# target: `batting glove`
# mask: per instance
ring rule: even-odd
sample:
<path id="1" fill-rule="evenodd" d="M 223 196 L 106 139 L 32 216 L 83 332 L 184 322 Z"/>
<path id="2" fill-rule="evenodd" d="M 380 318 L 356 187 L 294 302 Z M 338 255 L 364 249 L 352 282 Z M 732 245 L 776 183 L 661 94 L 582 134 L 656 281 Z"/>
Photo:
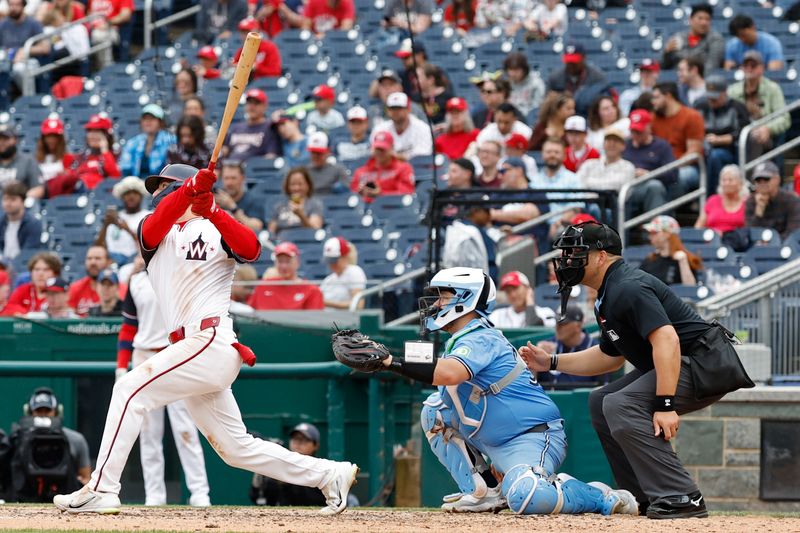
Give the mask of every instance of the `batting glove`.
<path id="1" fill-rule="evenodd" d="M 192 212 L 206 218 L 211 218 L 219 209 L 215 201 L 214 195 L 210 192 L 202 192 L 194 196 L 191 201 Z"/>
<path id="2" fill-rule="evenodd" d="M 200 169 L 194 177 L 191 178 L 189 185 L 191 192 L 196 195 L 201 193 L 210 192 L 217 179 L 213 171 L 206 169 Z"/>

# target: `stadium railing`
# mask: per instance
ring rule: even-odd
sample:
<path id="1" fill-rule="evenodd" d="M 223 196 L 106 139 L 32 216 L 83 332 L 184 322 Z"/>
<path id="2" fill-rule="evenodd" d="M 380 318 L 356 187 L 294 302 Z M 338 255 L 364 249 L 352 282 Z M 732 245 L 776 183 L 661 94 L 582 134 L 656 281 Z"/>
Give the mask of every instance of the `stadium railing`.
<path id="1" fill-rule="evenodd" d="M 743 128 L 740 134 L 738 142 L 738 150 L 740 171 L 742 176 L 746 177 L 748 171 L 752 169 L 759 164 L 769 160 L 799 145 L 800 145 L 800 137 L 796 137 L 756 158 L 751 161 L 747 161 L 747 141 L 752 130 L 768 123 L 779 116 L 790 113 L 797 109 L 800 109 L 800 98 L 788 104 L 784 107 L 757 120 L 749 124 Z"/>
<path id="2" fill-rule="evenodd" d="M 143 14 L 144 19 L 143 44 L 145 50 L 151 48 L 153 43 L 153 35 L 154 31 L 178 21 L 193 16 L 201 10 L 201 6 L 198 4 L 185 9 L 181 11 L 155 21 L 153 20 L 154 16 L 154 0 L 145 0 Z"/>

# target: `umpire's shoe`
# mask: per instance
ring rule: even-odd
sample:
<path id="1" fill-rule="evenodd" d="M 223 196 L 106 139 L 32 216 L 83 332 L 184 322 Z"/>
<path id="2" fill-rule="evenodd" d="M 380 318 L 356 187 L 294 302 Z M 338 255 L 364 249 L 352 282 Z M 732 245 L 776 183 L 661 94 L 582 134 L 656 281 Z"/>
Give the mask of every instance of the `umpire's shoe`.
<path id="1" fill-rule="evenodd" d="M 327 506 L 320 510 L 320 514 L 330 516 L 341 513 L 347 506 L 347 500 L 350 489 L 356 482 L 356 478 L 360 469 L 357 465 L 347 462 L 338 462 L 334 468 L 330 479 L 321 489 L 326 498 Z"/>
<path id="2" fill-rule="evenodd" d="M 688 495 L 678 495 L 659 498 L 651 503 L 648 508 L 646 514 L 648 518 L 653 519 L 703 518 L 708 517 L 708 513 L 705 504 L 704 499 L 699 491 Z"/>
<path id="3" fill-rule="evenodd" d="M 64 495 L 56 495 L 53 500 L 54 504 L 59 510 L 74 514 L 79 513 L 116 514 L 120 512 L 121 504 L 119 498 L 116 494 L 99 492 L 91 490 L 87 485 L 81 489 L 70 494 Z"/>

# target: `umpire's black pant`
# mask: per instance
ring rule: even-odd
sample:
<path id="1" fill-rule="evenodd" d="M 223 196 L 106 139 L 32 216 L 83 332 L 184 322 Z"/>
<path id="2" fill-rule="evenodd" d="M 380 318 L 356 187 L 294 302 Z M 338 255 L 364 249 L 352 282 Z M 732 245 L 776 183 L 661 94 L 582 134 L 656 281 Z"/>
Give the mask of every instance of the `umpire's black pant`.
<path id="1" fill-rule="evenodd" d="M 632 492 L 640 503 L 645 504 L 661 497 L 693 493 L 698 490 L 696 484 L 681 463 L 669 442 L 654 435 L 653 418 L 653 404 L 656 388 L 656 374 L 654 370 L 647 372 L 634 370 L 618 380 L 593 391 L 588 398 L 592 421 L 612 470 L 618 487 Z M 694 397 L 694 388 L 689 368 L 684 356 L 675 397 L 676 412 L 680 415 L 701 409 L 717 401 L 721 396 L 698 401 Z"/>

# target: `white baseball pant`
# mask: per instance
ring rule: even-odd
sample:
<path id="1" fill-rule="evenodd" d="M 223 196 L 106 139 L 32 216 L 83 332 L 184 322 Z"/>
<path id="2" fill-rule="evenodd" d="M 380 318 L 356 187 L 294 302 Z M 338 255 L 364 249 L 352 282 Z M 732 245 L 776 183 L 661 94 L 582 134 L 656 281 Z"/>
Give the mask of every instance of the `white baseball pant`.
<path id="1" fill-rule="evenodd" d="M 238 375 L 242 362 L 238 352 L 230 345 L 237 340 L 230 327 L 213 327 L 198 332 L 197 324 L 186 326 L 186 338 L 164 349 L 117 381 L 114 387 L 95 470 L 92 474 L 89 485 L 92 490 L 118 494 L 121 487 L 119 479 L 140 429 L 146 412 L 183 399 L 195 424 L 218 454 L 227 464 L 282 481 L 305 486 L 321 488 L 335 476 L 335 462 L 292 452 L 275 443 L 255 438 L 247 432 L 230 386 Z"/>
<path id="2" fill-rule="evenodd" d="M 163 407 L 154 409 L 144 415 L 139 437 L 140 452 L 145 492 L 145 505 L 167 505 L 167 496 L 164 475 L 165 464 L 163 450 L 164 424 L 165 408 L 169 415 L 172 431 L 187 486 L 192 496 L 199 500 L 208 499 L 209 489 L 203 452 L 198 433 L 183 400 L 179 400 Z M 140 365 L 157 353 L 157 351 L 134 348 L 132 358 L 134 367 Z"/>

